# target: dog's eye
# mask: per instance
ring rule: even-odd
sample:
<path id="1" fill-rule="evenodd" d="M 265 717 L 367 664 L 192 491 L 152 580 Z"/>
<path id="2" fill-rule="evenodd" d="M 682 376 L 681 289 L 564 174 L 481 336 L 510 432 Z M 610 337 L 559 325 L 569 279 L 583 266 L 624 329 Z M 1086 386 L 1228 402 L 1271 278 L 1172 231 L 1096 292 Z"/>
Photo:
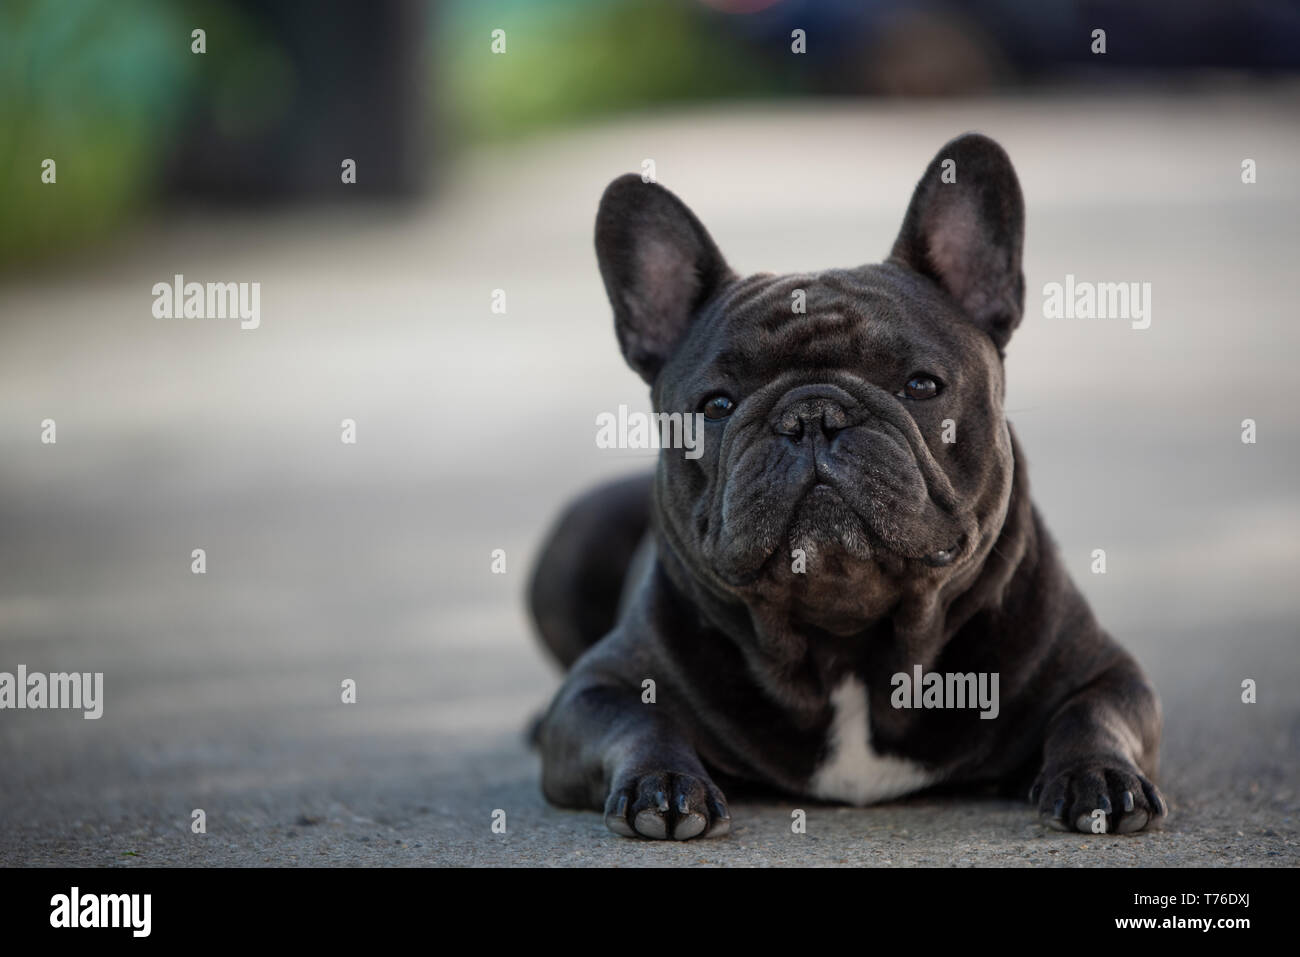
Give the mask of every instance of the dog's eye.
<path id="1" fill-rule="evenodd" d="M 706 418 L 715 420 L 725 418 L 734 411 L 735 404 L 729 397 L 720 394 L 711 397 L 702 404 L 702 411 Z"/>
<path id="2" fill-rule="evenodd" d="M 896 394 L 901 397 L 919 400 L 929 399 L 938 395 L 942 388 L 941 382 L 930 376 L 919 374 L 910 378 L 903 390 Z"/>

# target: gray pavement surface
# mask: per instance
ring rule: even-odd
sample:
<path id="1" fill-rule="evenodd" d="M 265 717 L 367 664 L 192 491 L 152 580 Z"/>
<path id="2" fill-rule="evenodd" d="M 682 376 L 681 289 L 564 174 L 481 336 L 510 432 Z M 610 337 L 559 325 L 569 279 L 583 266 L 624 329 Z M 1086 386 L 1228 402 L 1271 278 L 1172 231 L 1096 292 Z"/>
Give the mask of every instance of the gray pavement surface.
<path id="1" fill-rule="evenodd" d="M 440 194 L 405 212 L 168 212 L 139 224 L 110 248 L 76 254 L 0 286 L 0 670 L 104 671 L 106 705 L 98 722 L 67 712 L 0 711 L 0 865 L 33 865 L 1287 865 L 1300 861 L 1300 641 L 1296 266 L 1300 259 L 1300 131 L 1296 92 L 1248 90 L 1184 98 L 1004 100 L 917 105 L 783 104 L 642 117 L 478 151 L 449 170 Z M 1035 496 L 1100 620 L 1142 660 L 1163 696 L 1166 726 L 1162 783 L 1173 813 L 1162 833 L 1097 838 L 1043 831 L 1026 804 L 983 797 L 923 796 L 863 810 L 776 799 L 734 801 L 731 837 L 669 846 L 611 836 L 596 815 L 548 808 L 521 728 L 554 692 L 559 676 L 535 644 L 521 602 L 530 558 L 562 501 L 598 479 L 650 466 L 645 454 L 595 449 L 596 412 L 647 405 L 643 386 L 620 362 L 590 244 L 594 206 L 607 180 L 654 157 L 660 179 L 697 210 L 736 269 L 786 271 L 876 261 L 888 250 L 916 178 L 943 141 L 972 128 L 1005 144 L 1021 174 L 1028 205 L 1028 318 L 1008 351 L 1008 409 L 1028 455 Z M 262 328 L 152 318 L 150 286 L 179 272 L 192 279 L 262 282 Z M 1153 325 L 1043 319 L 1041 287 L 1070 273 L 1083 280 L 1152 282 Z M 1092 548 L 1107 549 L 1108 574 L 1090 574 Z M 357 445 L 339 442 L 341 419 L 357 420 Z M 40 421 L 57 420 L 57 445 L 40 444 Z M 207 549 L 207 574 L 189 572 L 194 547 Z M 807 834 L 791 834 L 791 809 L 807 810 Z M 1244 417 L 1257 419 L 1258 443 L 1240 443 Z M 508 313 L 489 312 L 494 288 L 507 290 Z M 357 704 L 340 703 L 342 679 L 357 681 Z M 1258 162 L 1257 184 L 1239 182 L 1245 157 Z M 1241 703 L 1242 680 L 1258 681 L 1258 703 Z M 190 833 L 194 808 L 206 811 L 207 834 Z M 506 574 L 489 570 L 495 548 L 507 552 Z M 506 834 L 491 831 L 494 810 L 506 811 Z"/>

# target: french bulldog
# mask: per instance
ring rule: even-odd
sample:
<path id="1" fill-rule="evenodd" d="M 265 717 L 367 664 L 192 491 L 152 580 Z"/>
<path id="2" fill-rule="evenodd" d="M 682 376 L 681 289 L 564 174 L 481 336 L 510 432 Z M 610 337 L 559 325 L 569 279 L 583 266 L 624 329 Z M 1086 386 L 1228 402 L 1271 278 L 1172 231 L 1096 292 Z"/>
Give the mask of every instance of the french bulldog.
<path id="1" fill-rule="evenodd" d="M 942 147 L 917 185 L 888 258 L 881 264 L 803 274 L 737 276 L 695 215 L 671 192 L 634 174 L 615 179 L 603 193 L 596 220 L 595 247 L 624 359 L 649 384 L 655 411 L 703 414 L 703 452 L 662 449 L 655 473 L 603 486 L 570 506 L 545 542 L 530 585 L 530 604 L 544 642 L 569 672 L 537 729 L 544 795 L 557 806 L 601 810 L 608 828 L 619 835 L 681 840 L 727 833 L 732 822 L 724 789 L 750 784 L 796 796 L 864 806 L 935 786 L 988 786 L 1030 798 L 1044 823 L 1060 830 L 1132 832 L 1156 825 L 1168 812 L 1155 783 L 1162 718 L 1157 694 L 1135 661 L 1104 632 L 1064 569 L 1030 494 L 1024 456 L 1004 415 L 1004 350 L 1023 315 L 1023 200 L 1018 178 L 1004 149 L 984 135 L 966 134 Z M 990 707 L 970 707 L 976 679 L 999 699 Z"/>

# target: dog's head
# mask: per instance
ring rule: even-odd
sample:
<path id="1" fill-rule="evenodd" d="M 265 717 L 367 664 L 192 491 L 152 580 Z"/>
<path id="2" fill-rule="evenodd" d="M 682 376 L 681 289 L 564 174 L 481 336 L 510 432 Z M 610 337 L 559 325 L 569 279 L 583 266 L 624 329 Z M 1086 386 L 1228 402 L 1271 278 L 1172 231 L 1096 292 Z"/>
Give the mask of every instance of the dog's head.
<path id="1" fill-rule="evenodd" d="M 633 174 L 617 179 L 604 192 L 597 219 L 596 244 L 602 277 L 614 309 L 617 336 L 626 360 L 651 386 L 655 411 L 703 414 L 703 455 L 690 459 L 679 449 L 662 451 L 656 488 L 656 517 L 663 543 L 708 587 L 748 602 L 778 596 L 809 621 L 839 631 L 885 614 L 906 590 L 933 589 L 982 561 L 1001 528 L 1010 495 L 1013 459 L 1003 412 L 1002 350 L 1021 318 L 1024 293 L 1022 270 L 1023 204 L 1018 180 L 1006 153 L 988 137 L 970 134 L 951 141 L 938 153 L 917 185 L 889 258 L 882 264 L 808 274 L 736 276 L 694 214 L 670 192 Z"/>

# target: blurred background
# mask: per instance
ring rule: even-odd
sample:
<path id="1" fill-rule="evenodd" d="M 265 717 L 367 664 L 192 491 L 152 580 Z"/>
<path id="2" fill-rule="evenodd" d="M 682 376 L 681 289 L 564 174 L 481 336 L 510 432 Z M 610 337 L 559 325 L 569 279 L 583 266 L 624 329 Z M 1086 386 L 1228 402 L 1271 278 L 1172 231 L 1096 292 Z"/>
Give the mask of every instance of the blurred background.
<path id="1" fill-rule="evenodd" d="M 1294 264 L 1300 256 L 1300 8 L 1290 2 L 897 2 L 866 0 L 598 0 L 327 3 L 6 0 L 0 25 L 0 671 L 104 671 L 106 702 L 99 722 L 66 712 L 0 711 L 0 863 L 1149 863 L 1297 863 L 1300 520 Z M 599 818 L 547 809 L 520 729 L 554 692 L 559 675 L 536 645 L 522 605 L 530 559 L 562 503 L 596 481 L 653 466 L 649 454 L 595 448 L 597 413 L 647 405 L 644 385 L 621 364 L 590 241 L 597 199 L 608 181 L 652 158 L 658 178 L 696 210 L 738 272 L 812 270 L 879 260 L 887 253 L 917 178 L 944 141 L 973 128 L 1000 140 L 1018 167 L 1027 200 L 1027 319 L 1008 350 L 1008 414 L 1027 451 L 1036 499 L 1098 617 L 1150 671 L 1166 702 L 1165 788 L 1179 813 L 1150 841 L 1068 846 L 1039 831 L 1025 806 L 919 799 L 868 812 L 818 811 L 823 844 L 788 849 L 788 807 L 758 803 L 738 815 L 739 838 L 685 850 L 607 841 Z M 1070 275 L 1082 281 L 1152 283 L 1152 325 L 1044 319 L 1041 289 Z M 260 282 L 261 325 L 153 317 L 154 283 Z M 1240 703 L 1243 679 L 1260 681 L 1258 704 Z M 190 832 L 192 808 L 207 810 L 209 834 Z M 511 815 L 507 836 L 489 831 L 495 808 Z M 1092 549 L 1107 549 L 1107 575 L 1090 573 Z M 357 681 L 357 704 L 340 704 L 342 679 Z M 1242 419 L 1257 420 L 1258 442 L 1241 443 Z M 192 549 L 206 549 L 207 573 L 191 574 Z M 342 420 L 356 421 L 356 444 L 340 441 Z"/>

